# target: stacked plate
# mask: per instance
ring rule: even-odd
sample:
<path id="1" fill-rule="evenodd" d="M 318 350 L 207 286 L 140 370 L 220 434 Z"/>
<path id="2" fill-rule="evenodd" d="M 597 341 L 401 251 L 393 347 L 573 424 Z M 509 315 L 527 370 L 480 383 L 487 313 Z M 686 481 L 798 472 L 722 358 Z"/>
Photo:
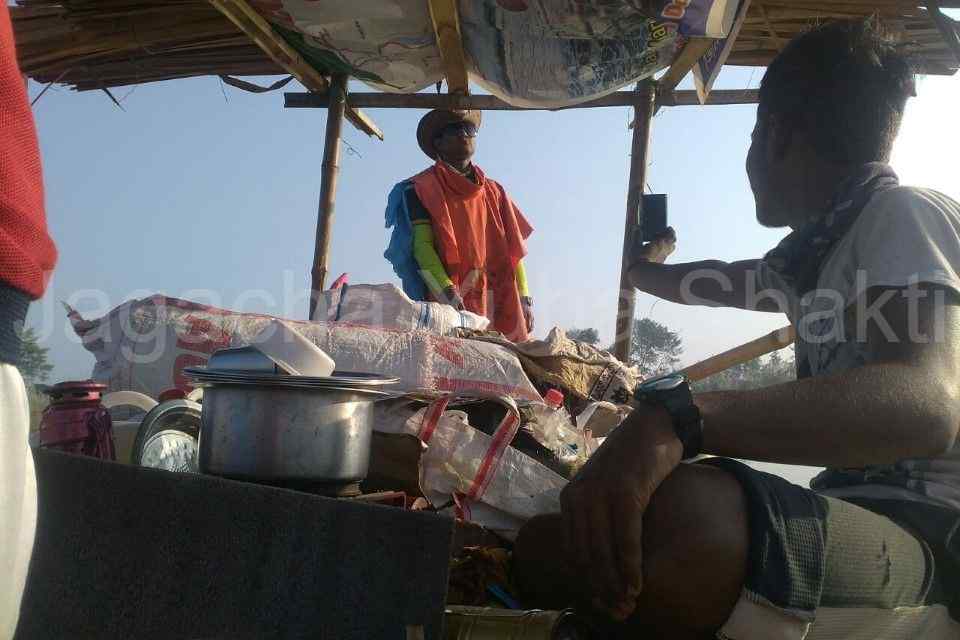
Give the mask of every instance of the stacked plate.
<path id="1" fill-rule="evenodd" d="M 335 390 L 386 394 L 386 388 L 399 382 L 399 378 L 372 374 L 334 371 L 331 376 L 325 377 L 295 376 L 254 371 L 247 371 L 231 369 L 214 369 L 202 367 L 192 367 L 183 369 L 184 374 L 197 381 L 201 386 L 220 385 L 241 385 L 283 387 L 304 389 Z"/>

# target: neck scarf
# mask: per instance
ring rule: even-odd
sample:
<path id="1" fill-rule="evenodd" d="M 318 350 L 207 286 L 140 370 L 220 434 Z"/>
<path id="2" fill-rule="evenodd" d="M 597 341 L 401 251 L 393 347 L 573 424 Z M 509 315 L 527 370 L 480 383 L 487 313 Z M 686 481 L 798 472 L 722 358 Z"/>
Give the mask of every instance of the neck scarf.
<path id="1" fill-rule="evenodd" d="M 829 206 L 827 214 L 812 220 L 783 239 L 778 246 L 767 253 L 763 260 L 786 282 L 794 288 L 799 297 L 816 288 L 822 264 L 833 246 L 845 235 L 869 201 L 878 193 L 897 187 L 900 181 L 892 168 L 884 163 L 874 162 L 863 165 L 840 184 Z"/>

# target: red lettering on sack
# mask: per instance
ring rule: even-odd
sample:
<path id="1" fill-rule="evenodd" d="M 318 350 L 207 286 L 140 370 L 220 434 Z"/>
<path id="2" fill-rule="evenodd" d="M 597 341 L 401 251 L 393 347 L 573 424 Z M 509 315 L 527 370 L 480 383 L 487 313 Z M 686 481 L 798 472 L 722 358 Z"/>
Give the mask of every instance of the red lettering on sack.
<path id="1" fill-rule="evenodd" d="M 437 376 L 432 379 L 432 385 L 436 390 L 457 393 L 479 393 L 487 395 L 500 395 L 531 400 L 538 400 L 542 401 L 542 397 L 536 393 L 532 393 L 519 386 L 499 384 L 494 382 Z"/>
<path id="2" fill-rule="evenodd" d="M 202 353 L 210 354 L 219 349 L 229 347 L 231 340 L 230 334 L 215 326 L 209 320 L 192 316 L 188 316 L 184 319 L 188 326 L 185 332 L 177 332 L 177 347 Z"/>
<path id="3" fill-rule="evenodd" d="M 175 360 L 173 365 L 172 378 L 173 386 L 179 389 L 189 392 L 193 387 L 191 380 L 184 375 L 183 368 L 205 365 L 208 358 L 195 354 L 185 353 L 178 356 Z"/>
<path id="4" fill-rule="evenodd" d="M 453 341 L 431 338 L 431 342 L 434 352 L 452 364 L 459 367 L 463 367 L 465 363 L 463 355 L 457 351 Z"/>

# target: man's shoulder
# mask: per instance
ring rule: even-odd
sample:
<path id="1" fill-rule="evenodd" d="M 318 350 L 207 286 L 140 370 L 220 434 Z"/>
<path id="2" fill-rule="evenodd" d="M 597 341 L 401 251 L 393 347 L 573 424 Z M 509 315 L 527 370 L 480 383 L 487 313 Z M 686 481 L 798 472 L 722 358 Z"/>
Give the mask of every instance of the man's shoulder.
<path id="1" fill-rule="evenodd" d="M 501 193 L 506 193 L 506 191 L 502 184 L 496 180 L 488 176 L 488 174 L 484 173 L 483 176 L 485 184 L 496 190 Z"/>
<path id="2" fill-rule="evenodd" d="M 941 213 L 960 223 L 960 203 L 945 194 L 932 189 L 913 186 L 899 186 L 879 193 L 869 202 L 864 211 L 868 216 L 900 215 Z"/>
<path id="3" fill-rule="evenodd" d="M 960 203 L 946 195 L 931 189 L 911 186 L 899 186 L 876 194 L 864 208 L 851 229 L 847 242 L 859 242 L 866 237 L 873 241 L 882 237 L 894 243 L 898 236 L 911 237 L 918 234 L 933 235 L 932 240 L 938 240 L 944 231 L 954 230 L 951 236 L 960 236 Z"/>
<path id="4" fill-rule="evenodd" d="M 435 166 L 431 165 L 410 177 L 401 182 L 408 183 L 412 186 L 414 182 L 420 179 L 435 175 Z"/>

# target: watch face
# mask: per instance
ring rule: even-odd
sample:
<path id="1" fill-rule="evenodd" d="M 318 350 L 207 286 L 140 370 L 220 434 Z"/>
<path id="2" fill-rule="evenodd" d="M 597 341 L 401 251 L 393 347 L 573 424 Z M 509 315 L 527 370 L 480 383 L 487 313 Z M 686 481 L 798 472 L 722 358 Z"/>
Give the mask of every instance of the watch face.
<path id="1" fill-rule="evenodd" d="M 685 377 L 680 374 L 669 374 L 643 382 L 638 389 L 645 392 L 662 391 L 669 391 L 675 389 L 685 383 Z"/>

